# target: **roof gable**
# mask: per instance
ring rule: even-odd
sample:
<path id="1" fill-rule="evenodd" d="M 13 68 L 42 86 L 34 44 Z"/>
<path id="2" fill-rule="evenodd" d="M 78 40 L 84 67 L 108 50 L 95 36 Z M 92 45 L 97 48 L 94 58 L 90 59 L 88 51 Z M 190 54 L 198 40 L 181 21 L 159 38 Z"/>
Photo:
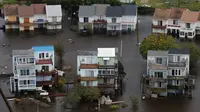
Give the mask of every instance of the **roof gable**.
<path id="1" fill-rule="evenodd" d="M 95 6 L 94 5 L 92 6 L 79 6 L 79 12 L 78 16 L 81 17 L 90 17 L 95 15 Z"/>
<path id="2" fill-rule="evenodd" d="M 62 16 L 62 12 L 61 5 L 46 5 L 45 10 L 46 8 L 46 15 L 49 16 Z"/>
<path id="3" fill-rule="evenodd" d="M 32 4 L 32 5 L 34 9 L 34 13 L 37 14 L 45 14 L 46 13 L 45 10 L 45 5 L 47 4 Z"/>
<path id="4" fill-rule="evenodd" d="M 133 5 L 127 4 L 126 5 L 122 5 L 123 11 L 123 15 L 137 15 L 137 5 Z"/>
<path id="5" fill-rule="evenodd" d="M 33 6 L 19 6 L 18 9 L 18 16 L 21 17 L 29 17 L 34 16 L 34 10 Z"/>
<path id="6" fill-rule="evenodd" d="M 5 4 L 3 7 L 4 13 L 5 16 L 14 15 L 18 15 L 18 9 L 19 5 L 17 4 L 11 4 L 13 5 L 9 4 Z"/>
<path id="7" fill-rule="evenodd" d="M 106 10 L 106 17 L 122 17 L 123 10 L 121 6 L 108 6 Z"/>

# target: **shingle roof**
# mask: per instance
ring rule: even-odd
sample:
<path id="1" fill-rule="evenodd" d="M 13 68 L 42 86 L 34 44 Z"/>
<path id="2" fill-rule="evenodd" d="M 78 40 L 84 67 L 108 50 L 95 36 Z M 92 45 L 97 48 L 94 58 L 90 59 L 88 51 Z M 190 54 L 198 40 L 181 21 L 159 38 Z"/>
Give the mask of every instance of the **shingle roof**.
<path id="1" fill-rule="evenodd" d="M 61 5 L 46 5 L 45 9 L 46 7 L 46 15 L 49 16 L 62 16 L 62 12 Z"/>
<path id="2" fill-rule="evenodd" d="M 127 4 L 126 5 L 122 5 L 123 11 L 123 15 L 136 15 L 137 13 L 137 5 L 133 5 Z"/>
<path id="3" fill-rule="evenodd" d="M 108 4 L 94 4 L 95 8 L 95 15 L 97 16 L 101 16 L 106 15 L 106 10 L 108 6 L 111 6 Z"/>
<path id="4" fill-rule="evenodd" d="M 171 9 L 166 9 L 156 8 L 153 16 L 153 19 L 158 19 L 167 20 L 168 19 L 170 15 Z"/>
<path id="5" fill-rule="evenodd" d="M 123 10 L 121 6 L 108 6 L 106 12 L 106 17 L 122 17 L 122 14 Z"/>
<path id="6" fill-rule="evenodd" d="M 90 17 L 95 15 L 95 6 L 79 6 L 79 12 L 78 16 L 81 17 Z"/>
<path id="7" fill-rule="evenodd" d="M 184 8 L 171 8 L 171 10 L 169 18 L 172 19 L 180 19 L 184 11 L 188 10 Z"/>
<path id="8" fill-rule="evenodd" d="M 12 51 L 12 55 L 26 55 L 33 56 L 33 52 L 34 53 L 32 49 L 26 49 L 24 50 L 14 50 Z"/>
<path id="9" fill-rule="evenodd" d="M 5 16 L 14 15 L 18 15 L 18 6 L 20 5 L 16 4 L 12 4 L 12 5 L 7 4 L 3 6 L 4 14 Z"/>
<path id="10" fill-rule="evenodd" d="M 47 4 L 32 4 L 32 5 L 34 8 L 34 13 L 37 14 L 45 14 L 46 13 L 45 10 L 45 5 Z"/>
<path id="11" fill-rule="evenodd" d="M 21 17 L 27 17 L 34 16 L 34 10 L 33 6 L 19 6 L 18 9 L 18 16 Z"/>
<path id="12" fill-rule="evenodd" d="M 148 56 L 168 56 L 168 51 L 164 51 L 154 50 L 148 50 L 148 54 L 147 52 Z"/>
<path id="13" fill-rule="evenodd" d="M 181 21 L 186 22 L 194 22 L 198 21 L 199 17 L 199 12 L 190 11 L 188 10 L 189 11 L 184 11 L 181 17 Z"/>
<path id="14" fill-rule="evenodd" d="M 171 48 L 167 51 L 169 51 L 169 54 L 190 54 L 190 50 L 187 48 Z"/>

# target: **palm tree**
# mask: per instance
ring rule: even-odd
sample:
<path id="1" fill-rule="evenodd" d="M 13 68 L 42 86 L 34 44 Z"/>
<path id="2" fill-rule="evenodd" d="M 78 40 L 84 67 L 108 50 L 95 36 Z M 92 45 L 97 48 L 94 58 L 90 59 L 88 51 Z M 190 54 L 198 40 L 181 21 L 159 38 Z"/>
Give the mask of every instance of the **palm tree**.
<path id="1" fill-rule="evenodd" d="M 56 55 L 57 55 L 59 59 L 58 64 L 58 68 L 61 69 L 63 68 L 63 58 L 65 54 L 66 51 L 64 50 L 66 50 L 62 42 L 63 41 L 61 41 L 57 42 L 54 46 Z"/>

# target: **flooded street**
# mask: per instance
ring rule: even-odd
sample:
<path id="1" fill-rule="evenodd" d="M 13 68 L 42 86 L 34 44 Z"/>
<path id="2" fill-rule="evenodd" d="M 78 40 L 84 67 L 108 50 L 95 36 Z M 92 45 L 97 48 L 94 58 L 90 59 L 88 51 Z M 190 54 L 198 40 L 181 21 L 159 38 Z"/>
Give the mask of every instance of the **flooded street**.
<path id="1" fill-rule="evenodd" d="M 95 50 L 99 47 L 120 47 L 121 40 L 123 43 L 123 49 L 122 58 L 120 59 L 124 66 L 127 75 L 124 80 L 125 87 L 125 91 L 122 98 L 125 102 L 129 102 L 129 96 L 135 95 L 140 96 L 140 79 L 142 74 L 146 73 L 146 60 L 142 59 L 139 53 L 139 49 L 136 45 L 137 40 L 136 37 L 136 33 L 128 35 L 123 35 L 119 37 L 108 37 L 104 35 L 100 36 L 95 35 L 90 37 L 81 37 L 74 32 L 71 32 L 68 27 L 66 20 L 64 23 L 64 30 L 61 34 L 55 35 L 47 35 L 49 36 L 44 35 L 26 36 L 21 36 L 9 35 L 5 34 L 0 30 L 0 73 L 4 72 L 8 73 L 12 72 L 12 65 L 11 54 L 13 49 L 29 49 L 33 46 L 37 45 L 51 45 L 61 40 L 64 44 L 66 48 L 66 53 L 64 58 L 65 64 L 72 66 L 72 70 L 75 75 L 76 73 L 76 60 L 77 50 Z M 159 100 L 145 101 L 141 101 L 140 106 L 139 112 L 199 112 L 200 108 L 199 104 L 200 100 L 200 81 L 198 76 L 198 80 L 196 80 L 196 88 L 194 92 L 193 100 L 180 100 L 176 99 L 170 100 Z M 151 30 L 152 20 L 150 16 L 140 16 L 138 19 L 140 20 L 139 27 L 139 31 L 140 41 L 142 41 L 147 35 L 151 34 Z M 62 103 L 58 101 L 55 105 L 49 108 L 44 108 L 40 107 L 40 112 L 69 112 L 61 107 Z M 32 104 L 26 104 L 29 105 L 25 110 L 25 112 L 37 112 L 37 106 Z M 73 39 L 75 42 L 75 44 L 70 44 L 67 39 Z M 125 109 L 121 109 L 120 112 L 130 112 L 130 110 Z M 10 44 L 10 46 L 3 47 L 2 44 Z M 72 111 L 75 112 L 81 112 L 79 111 Z M 19 112 L 24 112 L 22 111 L 16 111 Z M 4 67 L 7 66 L 7 68 Z"/>

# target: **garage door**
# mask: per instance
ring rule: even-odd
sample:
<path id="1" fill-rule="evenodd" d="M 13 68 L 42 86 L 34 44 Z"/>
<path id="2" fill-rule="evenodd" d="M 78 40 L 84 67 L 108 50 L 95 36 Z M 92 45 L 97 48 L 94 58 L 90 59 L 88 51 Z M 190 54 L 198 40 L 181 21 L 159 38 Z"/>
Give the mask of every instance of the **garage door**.
<path id="1" fill-rule="evenodd" d="M 29 18 L 24 18 L 24 23 L 29 23 Z"/>

